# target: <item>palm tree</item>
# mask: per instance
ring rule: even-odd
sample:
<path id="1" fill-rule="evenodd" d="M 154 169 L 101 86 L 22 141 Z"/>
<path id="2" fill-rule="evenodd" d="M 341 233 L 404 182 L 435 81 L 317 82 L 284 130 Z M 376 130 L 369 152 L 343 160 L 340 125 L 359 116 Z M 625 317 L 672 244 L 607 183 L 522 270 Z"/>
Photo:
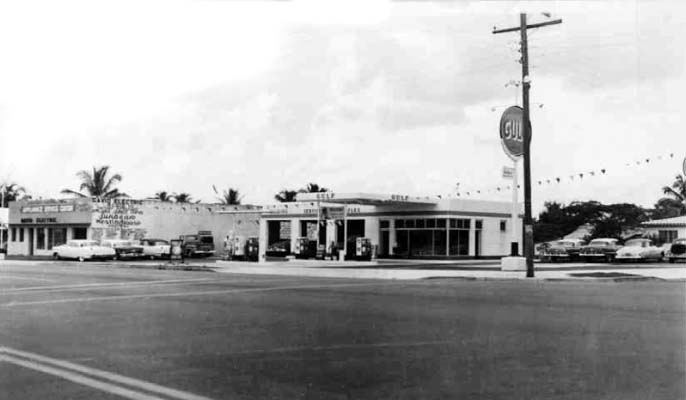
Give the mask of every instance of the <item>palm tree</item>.
<path id="1" fill-rule="evenodd" d="M 219 198 L 221 204 L 232 205 L 240 205 L 242 200 L 243 196 L 240 195 L 239 190 L 229 187 L 228 189 L 224 190 Z M 213 189 L 216 194 L 220 194 L 219 193 L 215 185 L 212 185 Z"/>
<path id="2" fill-rule="evenodd" d="M 322 187 L 315 183 L 308 183 L 306 187 L 300 190 L 301 193 L 310 193 L 327 192 L 330 190 L 329 189 Z"/>
<path id="3" fill-rule="evenodd" d="M 191 194 L 184 192 L 180 192 L 182 193 L 175 193 L 172 195 L 175 200 L 176 203 L 190 203 L 192 202 L 192 198 Z"/>
<path id="4" fill-rule="evenodd" d="M 674 199 L 678 200 L 682 202 L 686 202 L 686 181 L 680 173 L 675 179 L 671 186 L 663 186 L 663 193 L 674 198 Z"/>
<path id="5" fill-rule="evenodd" d="M 63 189 L 60 193 L 74 195 L 78 197 L 93 197 L 99 199 L 108 199 L 124 197 L 129 197 L 124 193 L 120 192 L 114 186 L 122 180 L 121 174 L 115 174 L 110 177 L 107 176 L 109 171 L 110 166 L 103 166 L 101 167 L 93 167 L 92 174 L 85 170 L 77 172 L 76 176 L 81 180 L 80 191 L 76 191 L 69 189 Z M 86 193 L 79 192 L 85 190 Z"/>
<path id="6" fill-rule="evenodd" d="M 0 184 L 0 207 L 6 207 L 10 201 L 14 201 L 25 198 L 30 198 L 31 196 L 27 195 L 24 187 L 13 182 L 11 183 L 6 183 Z"/>
<path id="7" fill-rule="evenodd" d="M 275 195 L 275 200 L 279 201 L 280 202 L 294 202 L 299 191 L 284 189 Z"/>
<path id="8" fill-rule="evenodd" d="M 169 193 L 166 191 L 159 191 L 154 195 L 153 199 L 158 200 L 164 202 L 170 202 L 174 199 L 173 195 Z"/>

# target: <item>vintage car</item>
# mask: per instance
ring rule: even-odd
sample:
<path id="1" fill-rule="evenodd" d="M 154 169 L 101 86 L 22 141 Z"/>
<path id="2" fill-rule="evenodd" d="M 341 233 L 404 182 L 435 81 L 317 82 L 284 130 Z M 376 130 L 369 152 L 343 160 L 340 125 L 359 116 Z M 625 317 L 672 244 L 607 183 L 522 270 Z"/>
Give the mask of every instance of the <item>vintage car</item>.
<path id="1" fill-rule="evenodd" d="M 681 238 L 675 240 L 671 245 L 667 255 L 670 263 L 674 263 L 678 260 L 682 260 L 686 261 L 686 238 Z"/>
<path id="2" fill-rule="evenodd" d="M 53 247 L 53 259 L 76 259 L 82 262 L 86 260 L 101 259 L 115 259 L 116 253 L 113 248 L 101 246 L 95 241 L 91 240 L 70 240 L 65 244 Z"/>
<path id="3" fill-rule="evenodd" d="M 580 251 L 580 257 L 587 262 L 602 262 L 600 261 L 612 262 L 616 255 L 617 250 L 622 247 L 619 243 L 619 239 L 611 238 L 597 238 L 592 240 L 588 245 L 582 247 Z"/>
<path id="4" fill-rule="evenodd" d="M 266 252 L 266 256 L 283 257 L 289 255 L 291 251 L 290 240 L 285 240 L 279 241 L 273 243 L 267 247 Z"/>
<path id="5" fill-rule="evenodd" d="M 139 258 L 143 257 L 143 247 L 137 244 L 133 240 L 115 239 L 110 239 L 101 241 L 101 245 L 107 247 L 114 249 L 115 253 L 116 253 L 114 259 L 130 259 Z"/>
<path id="6" fill-rule="evenodd" d="M 146 238 L 139 241 L 140 246 L 142 246 L 143 252 L 143 256 L 151 259 L 160 258 L 168 258 L 170 255 L 170 245 L 167 240 L 159 239 Z"/>
<path id="7" fill-rule="evenodd" d="M 581 247 L 586 243 L 580 239 L 563 239 L 552 243 L 547 249 L 544 249 L 541 255 L 541 260 L 544 261 L 556 262 L 561 261 L 570 261 L 577 260 L 579 257 Z"/>
<path id="8" fill-rule="evenodd" d="M 662 261 L 664 255 L 664 251 L 662 248 L 654 246 L 651 239 L 646 238 L 639 238 L 633 239 L 627 241 L 624 246 L 617 250 L 615 260 L 620 261 L 645 261 L 647 260 Z"/>

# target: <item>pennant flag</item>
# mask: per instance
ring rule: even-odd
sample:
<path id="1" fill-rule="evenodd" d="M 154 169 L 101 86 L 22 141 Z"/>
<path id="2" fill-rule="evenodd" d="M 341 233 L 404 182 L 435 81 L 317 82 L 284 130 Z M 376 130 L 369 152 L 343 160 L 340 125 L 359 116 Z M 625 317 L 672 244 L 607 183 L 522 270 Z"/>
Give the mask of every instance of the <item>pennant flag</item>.
<path id="1" fill-rule="evenodd" d="M 497 190 L 500 191 L 500 187 L 497 187 Z"/>
<path id="2" fill-rule="evenodd" d="M 517 185 L 517 188 L 520 188 L 520 185 Z"/>
<path id="3" fill-rule="evenodd" d="M 648 158 L 646 158 L 645 162 L 646 160 L 646 163 L 649 163 L 650 159 Z"/>
<path id="4" fill-rule="evenodd" d="M 481 191 L 479 190 L 477 190 L 477 193 L 481 193 Z"/>
<path id="5" fill-rule="evenodd" d="M 574 180 L 574 175 L 570 175 L 569 178 L 570 176 L 570 180 Z"/>
<path id="6" fill-rule="evenodd" d="M 673 158 L 674 154 L 672 153 L 670 153 L 669 157 L 670 155 L 670 158 Z"/>
<path id="7" fill-rule="evenodd" d="M 595 172 L 591 171 L 590 174 L 591 176 L 595 176 Z"/>
<path id="8" fill-rule="evenodd" d="M 549 179 L 545 181 L 548 182 L 546 183 L 550 184 L 550 180 Z"/>
<path id="9" fill-rule="evenodd" d="M 580 178 L 583 178 L 583 175 L 585 174 L 581 173 L 579 175 Z"/>
<path id="10" fill-rule="evenodd" d="M 601 169 L 601 171 L 604 175 L 606 171 L 605 169 Z"/>
<path id="11" fill-rule="evenodd" d="M 558 183 L 560 182 L 560 178 L 558 177 L 556 178 L 555 178 Z"/>
<path id="12" fill-rule="evenodd" d="M 541 185 L 542 181 L 541 182 L 539 179 L 538 184 Z"/>

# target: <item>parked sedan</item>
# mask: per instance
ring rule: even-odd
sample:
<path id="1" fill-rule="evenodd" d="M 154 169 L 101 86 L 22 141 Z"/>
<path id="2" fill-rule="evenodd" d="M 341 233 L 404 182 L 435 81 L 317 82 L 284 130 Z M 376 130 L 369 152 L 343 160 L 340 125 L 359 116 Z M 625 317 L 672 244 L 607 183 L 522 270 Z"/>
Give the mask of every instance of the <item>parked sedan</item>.
<path id="1" fill-rule="evenodd" d="M 572 261 L 579 258 L 580 250 L 585 243 L 582 239 L 565 239 L 554 242 L 549 248 L 543 250 L 542 256 L 542 260 L 554 262 L 563 261 Z"/>
<path id="2" fill-rule="evenodd" d="M 143 255 L 151 259 L 160 258 L 168 258 L 170 255 L 170 245 L 167 240 L 159 239 L 143 239 L 139 242 L 143 249 Z"/>
<path id="3" fill-rule="evenodd" d="M 686 238 L 677 239 L 672 243 L 668 252 L 668 258 L 670 263 L 674 263 L 678 260 L 682 260 L 686 261 Z"/>
<path id="4" fill-rule="evenodd" d="M 651 240 L 647 238 L 639 238 L 626 241 L 625 246 L 617 250 L 615 259 L 618 261 L 625 261 L 629 260 L 638 261 L 648 261 L 646 260 L 662 261 L 664 255 L 664 251 L 662 248 L 654 246 Z"/>
<path id="5" fill-rule="evenodd" d="M 593 240 L 587 245 L 582 247 L 580 251 L 580 257 L 587 262 L 599 262 L 603 261 L 612 262 L 616 255 L 617 250 L 623 246 L 619 246 L 619 239 L 611 238 L 598 238 Z"/>
<path id="6" fill-rule="evenodd" d="M 82 262 L 86 260 L 101 259 L 114 259 L 116 255 L 116 251 L 112 248 L 101 246 L 96 242 L 91 240 L 70 240 L 65 244 L 53 247 L 53 259 L 76 259 Z"/>
<path id="7" fill-rule="evenodd" d="M 143 247 L 134 243 L 133 241 L 129 240 L 113 239 L 108 240 L 103 240 L 100 245 L 111 248 L 115 251 L 115 259 L 126 259 L 139 258 L 143 257 Z"/>

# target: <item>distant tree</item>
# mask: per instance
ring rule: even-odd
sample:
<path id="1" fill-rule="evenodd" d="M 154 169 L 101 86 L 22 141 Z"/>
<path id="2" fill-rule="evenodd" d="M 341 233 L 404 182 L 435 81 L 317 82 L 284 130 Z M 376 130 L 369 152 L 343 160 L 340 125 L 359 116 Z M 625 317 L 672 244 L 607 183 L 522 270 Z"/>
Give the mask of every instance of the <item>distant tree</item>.
<path id="1" fill-rule="evenodd" d="M 230 188 L 223 190 L 219 198 L 220 202 L 227 205 L 240 205 L 243 196 L 241 196 L 238 189 Z M 220 194 L 214 185 L 213 184 L 213 189 L 216 194 Z"/>
<path id="2" fill-rule="evenodd" d="M 621 237 L 625 231 L 639 227 L 641 223 L 646 221 L 650 218 L 648 211 L 637 205 L 626 203 L 604 205 L 602 214 L 597 218 L 591 222 L 594 227 L 592 231 L 591 238 L 608 237 Z"/>
<path id="3" fill-rule="evenodd" d="M 686 215 L 686 205 L 684 202 L 668 197 L 663 197 L 657 201 L 651 213 L 651 219 L 661 219 L 677 217 L 682 215 Z"/>
<path id="4" fill-rule="evenodd" d="M 671 186 L 663 186 L 663 193 L 683 203 L 686 202 L 686 181 L 683 175 L 680 174 L 675 177 L 675 181 L 673 182 Z"/>
<path id="5" fill-rule="evenodd" d="M 10 201 L 16 201 L 22 199 L 27 199 L 32 197 L 27 194 L 25 188 L 14 182 L 10 183 L 6 183 L 0 184 L 0 207 L 7 207 Z"/>
<path id="6" fill-rule="evenodd" d="M 274 196 L 275 200 L 276 200 L 280 202 L 294 202 L 299 191 L 284 189 L 278 193 Z"/>
<path id="7" fill-rule="evenodd" d="M 180 192 L 182 193 L 175 193 L 172 195 L 176 203 L 193 203 L 191 194 L 184 192 Z"/>
<path id="8" fill-rule="evenodd" d="M 535 221 L 534 242 L 543 242 L 558 239 L 572 232 L 581 225 L 588 224 L 592 225 L 590 238 L 603 237 L 620 237 L 624 231 L 635 228 L 648 219 L 649 215 L 648 211 L 638 206 L 626 203 L 605 205 L 595 201 L 588 201 L 584 202 L 573 202 L 567 206 L 554 202 L 544 202 L 544 211 L 539 214 L 539 218 Z"/>
<path id="9" fill-rule="evenodd" d="M 79 189 L 81 192 L 68 189 L 63 189 L 60 193 L 67 194 L 71 194 L 77 197 L 93 197 L 101 199 L 108 199 L 112 198 L 129 197 L 124 193 L 120 192 L 114 186 L 122 181 L 122 176 L 116 173 L 108 178 L 109 166 L 104 166 L 100 167 L 93 167 L 92 174 L 88 171 L 84 170 L 77 172 L 77 177 L 82 180 Z"/>
<path id="10" fill-rule="evenodd" d="M 167 192 L 168 191 L 158 191 L 153 198 L 160 201 L 165 202 L 171 202 L 175 199 L 174 198 L 172 194 Z"/>
<path id="11" fill-rule="evenodd" d="M 305 187 L 300 190 L 300 192 L 305 193 L 310 193 L 327 192 L 330 190 L 329 189 L 322 187 L 315 183 L 308 183 Z"/>

